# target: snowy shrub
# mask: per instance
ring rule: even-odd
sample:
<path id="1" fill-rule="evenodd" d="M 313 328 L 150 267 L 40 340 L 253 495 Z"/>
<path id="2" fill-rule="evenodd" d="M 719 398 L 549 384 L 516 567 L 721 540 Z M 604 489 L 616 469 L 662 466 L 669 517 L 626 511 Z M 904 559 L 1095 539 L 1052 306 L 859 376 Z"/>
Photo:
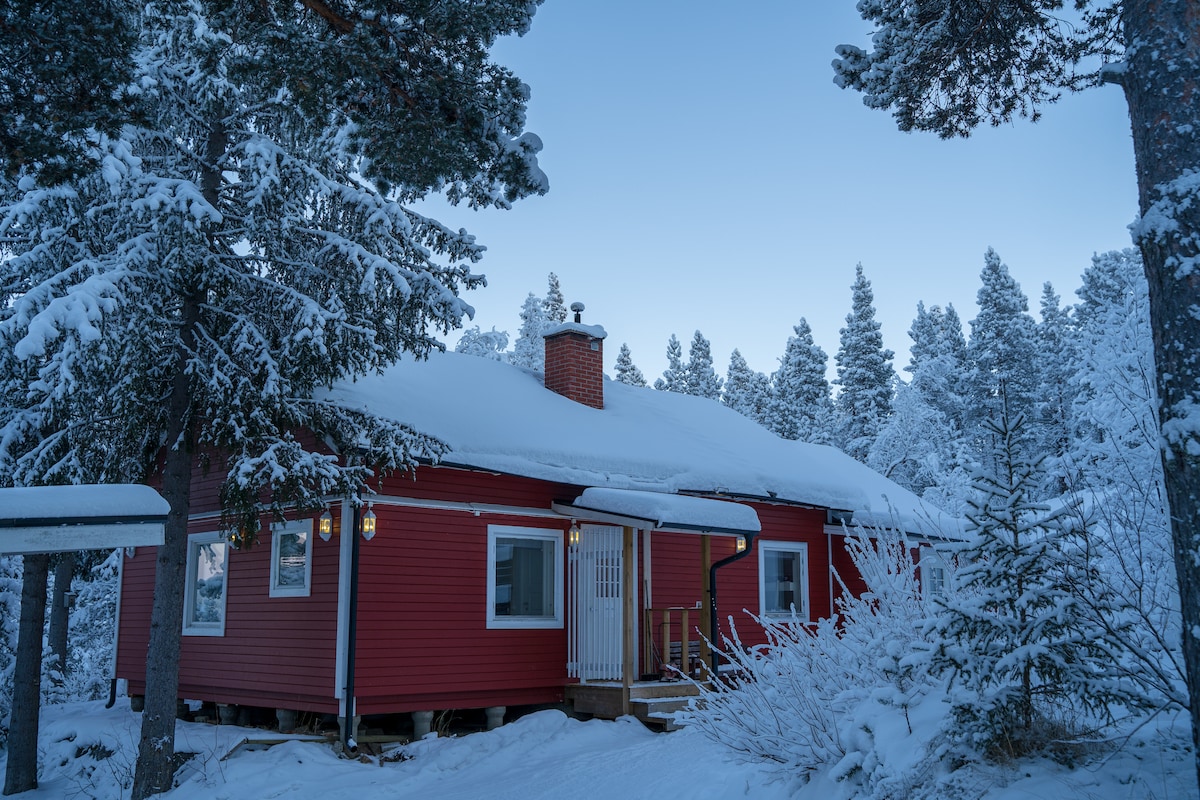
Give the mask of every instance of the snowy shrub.
<path id="1" fill-rule="evenodd" d="M 701 702 L 688 715 L 688 722 L 747 759 L 777 762 L 783 774 L 807 776 L 827 768 L 835 778 L 874 787 L 906 780 L 902 774 L 921 747 L 916 743 L 895 747 L 914 732 L 910 714 L 936 688 L 927 675 L 922 638 L 928 606 L 921 593 L 911 545 L 899 531 L 858 529 L 846 537 L 847 548 L 868 589 L 860 597 L 844 591 L 838 602 L 838 617 L 810 624 L 757 619 L 767 633 L 767 645 L 745 649 L 735 631 L 724 641 L 723 655 L 733 669 L 732 676 L 701 686 Z"/>

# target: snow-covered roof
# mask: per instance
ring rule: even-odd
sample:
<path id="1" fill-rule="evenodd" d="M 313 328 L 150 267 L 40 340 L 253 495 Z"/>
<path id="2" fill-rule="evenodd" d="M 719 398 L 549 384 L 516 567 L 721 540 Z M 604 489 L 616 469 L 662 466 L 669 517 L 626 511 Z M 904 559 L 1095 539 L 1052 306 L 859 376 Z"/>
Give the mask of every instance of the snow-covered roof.
<path id="1" fill-rule="evenodd" d="M 9 554 L 124 547 L 162 544 L 164 525 L 170 505 L 153 488 L 142 485 L 105 485 L 0 488 L 0 552 Z"/>
<path id="2" fill-rule="evenodd" d="M 670 494 L 712 494 L 780 501 L 853 512 L 856 523 L 890 525 L 898 521 L 911 531 L 932 534 L 959 530 L 959 523 L 898 485 L 832 447 L 785 440 L 717 402 L 698 397 L 631 386 L 604 379 L 605 408 L 593 409 L 543 388 L 542 375 L 496 361 L 455 353 L 435 353 L 425 361 L 405 359 L 380 374 L 338 384 L 323 394 L 327 399 L 402 422 L 442 440 L 450 447 L 442 462 L 585 487 L 627 489 Z"/>

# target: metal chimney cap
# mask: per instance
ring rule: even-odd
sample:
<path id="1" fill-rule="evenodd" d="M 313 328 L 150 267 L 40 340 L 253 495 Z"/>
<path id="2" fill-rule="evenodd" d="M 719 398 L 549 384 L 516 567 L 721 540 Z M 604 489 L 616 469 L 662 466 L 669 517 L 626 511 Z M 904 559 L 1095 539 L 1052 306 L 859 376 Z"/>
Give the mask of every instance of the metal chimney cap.
<path id="1" fill-rule="evenodd" d="M 577 323 L 581 323 L 581 315 L 585 308 L 583 303 L 577 301 L 570 304 L 570 309 L 575 315 L 574 321 Z"/>

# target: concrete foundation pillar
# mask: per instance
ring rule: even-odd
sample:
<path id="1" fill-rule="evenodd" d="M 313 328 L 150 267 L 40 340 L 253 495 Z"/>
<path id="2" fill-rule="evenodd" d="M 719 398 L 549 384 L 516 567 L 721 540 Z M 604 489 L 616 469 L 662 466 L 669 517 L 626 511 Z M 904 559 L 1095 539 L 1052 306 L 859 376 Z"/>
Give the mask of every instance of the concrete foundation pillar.
<path id="1" fill-rule="evenodd" d="M 503 725 L 506 707 L 502 706 L 493 706 L 485 709 L 488 730 L 493 730 Z"/>
<path id="2" fill-rule="evenodd" d="M 234 725 L 237 721 L 239 706 L 230 704 L 218 704 L 217 706 L 219 719 L 221 724 Z"/>
<path id="3" fill-rule="evenodd" d="M 413 740 L 419 740 L 431 732 L 431 728 L 433 716 L 433 711 L 417 711 L 412 713 L 414 731 Z"/>
<path id="4" fill-rule="evenodd" d="M 276 715 L 279 731 L 283 733 L 290 733 L 295 730 L 297 722 L 297 711 L 289 709 L 276 709 Z"/>
<path id="5" fill-rule="evenodd" d="M 145 697 L 142 695 L 130 695 L 130 702 L 131 710 L 135 712 L 141 712 L 144 710 L 145 702 Z"/>

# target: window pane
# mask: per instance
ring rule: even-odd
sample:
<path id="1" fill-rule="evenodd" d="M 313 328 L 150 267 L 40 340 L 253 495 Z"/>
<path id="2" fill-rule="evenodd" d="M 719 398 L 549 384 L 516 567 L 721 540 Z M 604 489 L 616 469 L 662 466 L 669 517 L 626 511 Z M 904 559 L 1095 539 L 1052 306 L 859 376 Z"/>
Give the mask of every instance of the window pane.
<path id="1" fill-rule="evenodd" d="M 554 542 L 540 539 L 497 538 L 495 564 L 495 603 L 494 612 L 496 616 L 551 617 L 555 616 L 554 599 Z"/>
<path id="2" fill-rule="evenodd" d="M 227 546 L 224 542 L 194 543 L 194 573 L 190 575 L 191 613 L 190 624 L 220 624 L 223 619 L 223 597 L 225 582 L 225 563 Z"/>
<path id="3" fill-rule="evenodd" d="M 804 608 L 801 595 L 803 576 L 803 560 L 800 553 L 770 550 L 764 552 L 765 611 L 769 614 L 790 614 L 794 604 L 797 612 L 802 614 Z"/>
<path id="4" fill-rule="evenodd" d="M 277 576 L 276 583 L 277 587 L 304 587 L 306 580 L 306 564 L 308 556 L 307 547 L 307 531 L 282 533 L 278 535 L 277 568 Z"/>

